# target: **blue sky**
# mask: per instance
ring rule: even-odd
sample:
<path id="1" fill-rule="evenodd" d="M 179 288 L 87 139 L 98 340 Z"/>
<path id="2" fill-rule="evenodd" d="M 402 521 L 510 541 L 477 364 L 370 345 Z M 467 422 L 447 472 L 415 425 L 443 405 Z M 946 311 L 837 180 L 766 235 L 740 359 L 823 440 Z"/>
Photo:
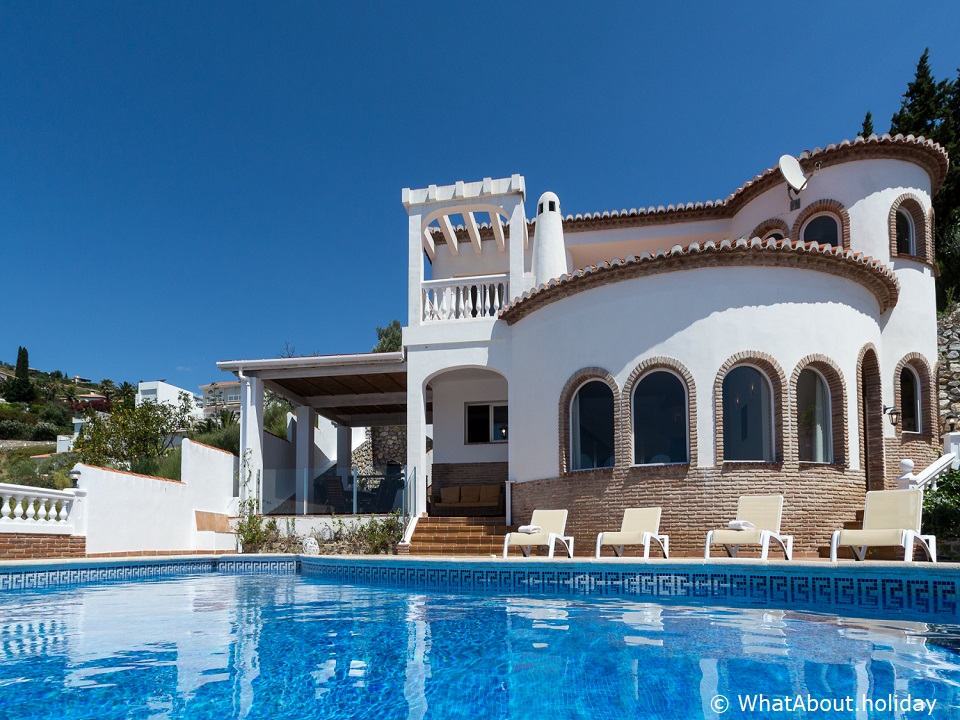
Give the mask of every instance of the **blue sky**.
<path id="1" fill-rule="evenodd" d="M 868 108 L 879 132 L 886 131 L 925 46 L 937 78 L 956 78 L 960 59 L 960 15 L 954 2 L 872 3 L 494 3 L 0 2 L 0 359 L 13 363 L 19 344 L 28 347 L 32 367 L 118 381 L 164 379 L 189 389 L 221 378 L 216 360 L 278 356 L 289 343 L 300 354 L 368 351 L 376 341 L 375 326 L 405 319 L 407 236 L 400 189 L 521 173 L 527 178 L 529 216 L 541 191 L 554 190 L 569 213 L 718 199 L 776 162 L 779 156 L 854 137 Z"/>

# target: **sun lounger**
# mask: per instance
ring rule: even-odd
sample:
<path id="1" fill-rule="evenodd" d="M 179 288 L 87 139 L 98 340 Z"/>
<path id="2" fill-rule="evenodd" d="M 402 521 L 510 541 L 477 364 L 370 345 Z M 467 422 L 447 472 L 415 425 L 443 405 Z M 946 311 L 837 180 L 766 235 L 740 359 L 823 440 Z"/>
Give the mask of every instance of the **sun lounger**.
<path id="1" fill-rule="evenodd" d="M 532 546 L 548 546 L 548 557 L 554 557 L 555 543 L 560 540 L 569 557 L 573 558 L 574 537 L 564 535 L 567 516 L 567 510 L 544 510 L 538 509 L 533 511 L 529 527 L 541 529 L 537 532 L 512 532 L 506 534 L 504 541 L 503 557 L 506 558 L 510 547 L 519 546 L 524 557 L 528 557 Z"/>
<path id="2" fill-rule="evenodd" d="M 661 515 L 661 507 L 650 507 L 648 508 L 629 508 L 625 510 L 619 532 L 602 532 L 598 534 L 595 555 L 599 559 L 602 546 L 611 546 L 617 558 L 622 555 L 624 546 L 629 545 L 643 545 L 644 549 L 643 558 L 649 558 L 650 544 L 652 539 L 660 545 L 664 558 L 669 558 L 669 539 L 667 535 L 658 534 Z"/>
<path id="3" fill-rule="evenodd" d="M 913 562 L 914 543 L 918 542 L 930 560 L 936 563 L 936 537 L 932 535 L 920 535 L 923 500 L 922 489 L 905 489 L 907 490 L 871 491 L 866 493 L 862 530 L 838 530 L 834 532 L 831 540 L 830 561 L 837 562 L 837 551 L 840 546 L 851 547 L 857 560 L 864 560 L 867 547 L 904 547 L 904 562 Z"/>
<path id="4" fill-rule="evenodd" d="M 710 552 L 712 544 L 720 544 L 724 546 L 729 557 L 735 557 L 741 545 L 761 545 L 761 560 L 767 560 L 770 541 L 774 540 L 780 545 L 787 560 L 792 559 L 793 535 L 780 535 L 780 530 L 783 501 L 783 495 L 748 495 L 739 497 L 737 516 L 740 526 L 753 527 L 745 530 L 723 529 L 709 531 L 706 536 L 705 559 L 710 559 Z"/>

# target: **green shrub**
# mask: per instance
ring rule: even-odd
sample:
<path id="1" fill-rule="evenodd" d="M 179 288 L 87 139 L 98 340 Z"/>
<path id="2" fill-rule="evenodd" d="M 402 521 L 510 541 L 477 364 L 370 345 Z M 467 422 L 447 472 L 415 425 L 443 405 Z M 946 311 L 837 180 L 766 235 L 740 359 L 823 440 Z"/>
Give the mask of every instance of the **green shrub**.
<path id="1" fill-rule="evenodd" d="M 960 537 L 960 471 L 954 470 L 938 479 L 937 483 L 938 489 L 934 491 L 928 489 L 924 494 L 924 504 L 922 526 L 923 534 L 934 534 L 941 538 L 952 537 Z"/>
<path id="2" fill-rule="evenodd" d="M 239 456 L 240 452 L 240 428 L 238 424 L 208 432 L 197 434 L 193 437 L 195 441 L 230 452 L 235 455 Z"/>
<path id="3" fill-rule="evenodd" d="M 30 434 L 32 440 L 39 441 L 56 440 L 58 433 L 58 425 L 47 422 L 39 422 L 35 425 L 34 425 Z"/>
<path id="4" fill-rule="evenodd" d="M 58 427 L 65 427 L 71 424 L 72 415 L 68 409 L 58 403 L 52 402 L 47 402 L 39 410 L 38 417 L 38 421 L 52 424 Z"/>
<path id="5" fill-rule="evenodd" d="M 0 439 L 19 440 L 30 439 L 32 428 L 25 423 L 15 420 L 2 420 L 0 423 Z"/>
<path id="6" fill-rule="evenodd" d="M 181 480 L 182 449 L 178 447 L 169 450 L 165 455 L 158 457 L 139 458 L 131 461 L 131 472 L 146 475 L 174 480 Z"/>

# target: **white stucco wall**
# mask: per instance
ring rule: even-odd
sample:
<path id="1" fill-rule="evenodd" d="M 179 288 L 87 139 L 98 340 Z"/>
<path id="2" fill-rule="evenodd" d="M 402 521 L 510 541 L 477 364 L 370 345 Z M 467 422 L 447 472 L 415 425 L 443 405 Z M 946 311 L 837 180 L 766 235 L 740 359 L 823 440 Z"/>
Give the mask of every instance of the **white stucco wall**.
<path id="1" fill-rule="evenodd" d="M 689 270 L 620 282 L 557 301 L 524 318 L 512 327 L 513 373 L 510 377 L 510 479 L 521 481 L 558 475 L 558 403 L 564 385 L 574 373 L 585 367 L 602 367 L 614 376 L 621 389 L 632 370 L 646 358 L 665 355 L 684 364 L 693 376 L 697 392 L 698 463 L 703 467 L 715 464 L 713 387 L 721 364 L 734 354 L 751 349 L 774 356 L 788 381 L 799 360 L 815 352 L 835 360 L 843 374 L 848 402 L 856 397 L 856 359 L 864 344 L 871 342 L 880 347 L 877 301 L 871 293 L 857 283 L 814 271 L 782 268 L 744 267 Z M 851 437 L 857 437 L 857 412 L 847 412 Z M 856 443 L 849 449 L 851 466 L 860 467 Z"/>
<path id="2" fill-rule="evenodd" d="M 236 515 L 237 507 L 233 493 L 238 461 L 235 455 L 185 440 L 183 444 L 182 482 L 178 482 L 83 465 L 78 466 L 81 472 L 78 487 L 86 491 L 87 554 L 147 551 L 233 550 L 235 546 L 234 535 L 196 530 L 195 510 Z"/>
<path id="3" fill-rule="evenodd" d="M 507 379 L 490 371 L 471 370 L 467 371 L 453 371 L 436 377 L 431 383 L 433 394 L 434 453 L 433 463 L 506 462 L 508 458 L 508 444 L 502 443 L 466 444 L 465 439 L 465 404 L 473 403 L 507 404 Z"/>

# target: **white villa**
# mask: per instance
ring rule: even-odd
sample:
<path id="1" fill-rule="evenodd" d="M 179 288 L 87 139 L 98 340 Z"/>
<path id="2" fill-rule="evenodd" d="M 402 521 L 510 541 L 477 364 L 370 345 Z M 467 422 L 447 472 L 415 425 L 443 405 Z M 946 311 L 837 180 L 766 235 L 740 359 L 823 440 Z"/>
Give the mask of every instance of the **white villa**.
<path id="1" fill-rule="evenodd" d="M 567 508 L 569 533 L 586 538 L 618 526 L 624 508 L 659 505 L 675 553 L 702 554 L 704 532 L 734 518 L 739 495 L 771 491 L 785 495 L 783 532 L 795 535 L 798 554 L 812 553 L 863 506 L 865 490 L 894 486 L 899 461 L 907 457 L 924 466 L 940 455 L 936 398 L 937 354 L 932 198 L 944 180 L 949 160 L 941 146 L 921 138 L 883 135 L 804 152 L 798 160 L 809 181 L 799 193 L 791 192 L 778 168 L 765 170 L 723 200 L 563 216 L 558 196 L 546 192 L 527 213 L 524 178 L 517 176 L 402 191 L 408 218 L 408 312 L 401 353 L 220 361 L 219 368 L 237 375 L 241 398 L 241 448 L 255 479 L 271 470 L 264 461 L 263 391 L 269 387 L 297 406 L 296 477 L 312 478 L 310 443 L 317 413 L 338 425 L 338 458 L 348 457 L 352 427 L 401 424 L 407 427 L 407 477 L 415 486 L 415 514 L 433 512 L 441 488 L 452 485 L 497 485 L 508 522 L 526 522 L 534 508 Z M 298 507 L 308 507 L 313 484 L 297 484 Z"/>

